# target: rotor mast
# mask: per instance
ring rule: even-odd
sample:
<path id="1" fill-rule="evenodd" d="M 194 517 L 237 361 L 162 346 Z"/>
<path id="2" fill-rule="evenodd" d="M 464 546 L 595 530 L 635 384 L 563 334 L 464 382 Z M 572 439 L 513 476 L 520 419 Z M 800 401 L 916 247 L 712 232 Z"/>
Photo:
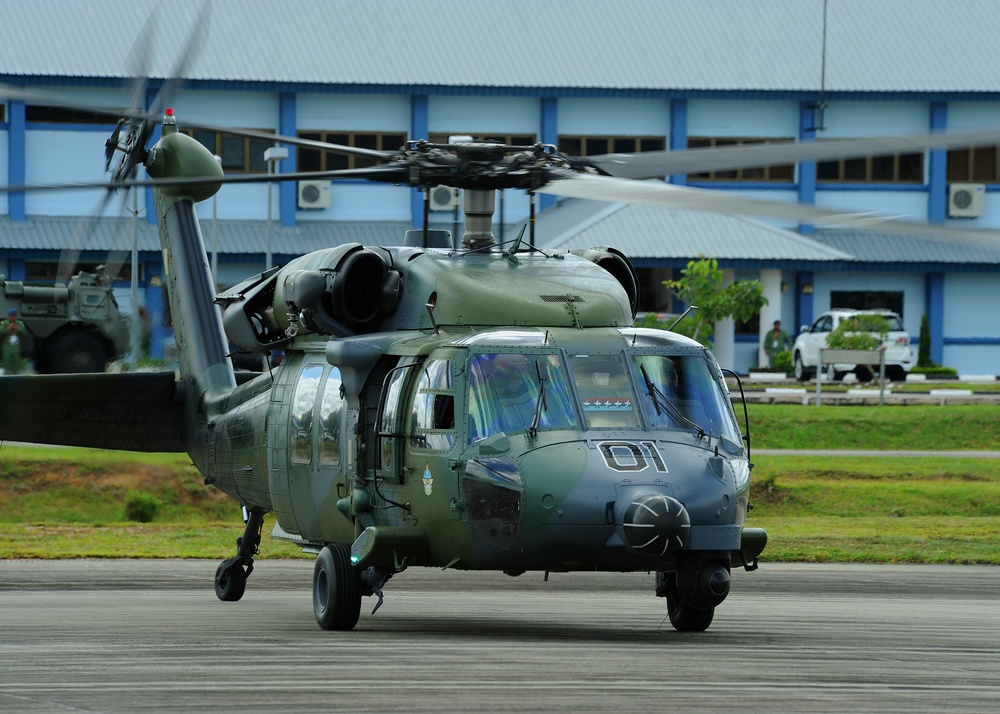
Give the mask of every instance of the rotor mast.
<path id="1" fill-rule="evenodd" d="M 487 249 L 495 243 L 492 227 L 492 220 L 495 209 L 496 189 L 465 189 L 464 194 L 464 210 L 466 226 L 462 241 L 465 248 L 469 250 Z"/>

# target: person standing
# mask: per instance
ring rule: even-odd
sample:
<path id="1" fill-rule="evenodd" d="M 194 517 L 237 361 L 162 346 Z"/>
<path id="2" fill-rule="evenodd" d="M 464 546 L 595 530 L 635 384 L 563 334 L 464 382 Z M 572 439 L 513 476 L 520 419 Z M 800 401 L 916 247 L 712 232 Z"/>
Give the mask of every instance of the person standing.
<path id="1" fill-rule="evenodd" d="M 25 325 L 18 317 L 18 311 L 12 307 L 8 312 L 7 318 L 2 324 L 2 330 L 0 334 L 2 338 L 2 364 L 5 375 L 18 374 L 23 370 L 24 360 L 21 353 L 21 342 L 25 334 Z"/>
<path id="2" fill-rule="evenodd" d="M 772 331 L 768 333 L 765 342 L 764 349 L 768 359 L 769 367 L 776 367 L 776 359 L 779 354 L 790 350 L 792 346 L 792 341 L 786 332 L 781 329 L 781 324 L 780 320 L 775 320 Z"/>

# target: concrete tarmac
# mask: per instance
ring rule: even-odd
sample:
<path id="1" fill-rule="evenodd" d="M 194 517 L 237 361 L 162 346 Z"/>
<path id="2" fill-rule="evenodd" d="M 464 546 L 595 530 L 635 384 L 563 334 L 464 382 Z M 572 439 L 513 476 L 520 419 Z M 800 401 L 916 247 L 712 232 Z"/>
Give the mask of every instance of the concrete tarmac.
<path id="1" fill-rule="evenodd" d="M 373 599 L 365 599 L 359 627 L 345 634 L 321 631 L 311 611 L 311 559 L 288 561 L 259 560 L 240 603 L 220 603 L 212 590 L 215 561 L 0 561 L 0 711 L 19 712 L 443 712 L 748 712 L 995 712 L 1000 700 L 1000 568 L 969 566 L 859 566 L 763 564 L 756 573 L 734 572 L 732 593 L 705 634 L 680 634 L 665 621 L 665 602 L 653 596 L 651 574 L 552 574 L 528 573 L 515 579 L 501 574 L 408 570 L 388 582 L 384 607 L 372 616 Z"/>

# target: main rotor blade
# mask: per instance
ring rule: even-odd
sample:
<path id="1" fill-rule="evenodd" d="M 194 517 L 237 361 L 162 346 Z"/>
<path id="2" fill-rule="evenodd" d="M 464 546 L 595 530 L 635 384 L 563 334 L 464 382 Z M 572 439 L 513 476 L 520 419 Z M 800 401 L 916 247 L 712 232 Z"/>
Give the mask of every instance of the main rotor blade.
<path id="1" fill-rule="evenodd" d="M 585 174 L 572 174 L 567 172 L 561 179 L 550 182 L 536 191 L 545 194 L 602 201 L 641 204 L 672 208 L 743 216 L 776 218 L 791 222 L 851 228 L 861 228 L 895 233 L 937 237 L 949 236 L 966 242 L 995 246 L 1000 245 L 1000 231 L 988 230 L 958 230 L 943 226 L 897 220 L 903 217 L 874 213 L 847 213 L 794 203 L 783 204 L 741 197 L 722 191 L 673 185 L 660 181 L 640 181 Z"/>
<path id="2" fill-rule="evenodd" d="M 9 186 L 0 186 L 0 193 L 95 189 L 106 189 L 110 192 L 121 189 L 209 184 L 246 184 L 311 180 L 367 180 L 382 183 L 398 183 L 409 184 L 409 165 L 390 164 L 365 168 L 312 172 L 302 172 L 279 174 L 262 174 L 228 175 L 220 179 L 216 176 L 94 182 L 86 182 L 47 184 L 28 184 Z"/>
<path id="3" fill-rule="evenodd" d="M 968 131 L 933 133 L 922 135 L 893 135 L 855 139 L 822 140 L 813 142 L 788 142 L 631 154 L 611 154 L 583 157 L 582 160 L 613 176 L 621 178 L 640 179 L 796 163 L 806 161 L 822 161 L 901 153 L 918 153 L 929 150 L 1000 144 L 1000 129 L 981 129 Z"/>
<path id="4" fill-rule="evenodd" d="M 278 144 L 285 144 L 334 152 L 339 154 L 352 155 L 368 158 L 380 161 L 387 161 L 397 157 L 399 152 L 368 149 L 336 144 L 315 140 L 276 134 L 254 130 L 233 128 L 188 121 L 184 120 L 184 129 L 193 129 L 231 134 L 250 138 L 261 139 Z"/>

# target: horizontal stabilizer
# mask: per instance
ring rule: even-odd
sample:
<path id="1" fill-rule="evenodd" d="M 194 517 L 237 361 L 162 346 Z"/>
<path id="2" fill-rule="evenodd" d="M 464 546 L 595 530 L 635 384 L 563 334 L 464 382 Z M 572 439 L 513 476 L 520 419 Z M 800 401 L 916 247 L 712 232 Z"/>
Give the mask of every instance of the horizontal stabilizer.
<path id="1" fill-rule="evenodd" d="M 172 370 L 162 372 L 0 376 L 0 440 L 145 452 L 184 452 L 184 407 L 183 386 L 179 385 Z"/>

